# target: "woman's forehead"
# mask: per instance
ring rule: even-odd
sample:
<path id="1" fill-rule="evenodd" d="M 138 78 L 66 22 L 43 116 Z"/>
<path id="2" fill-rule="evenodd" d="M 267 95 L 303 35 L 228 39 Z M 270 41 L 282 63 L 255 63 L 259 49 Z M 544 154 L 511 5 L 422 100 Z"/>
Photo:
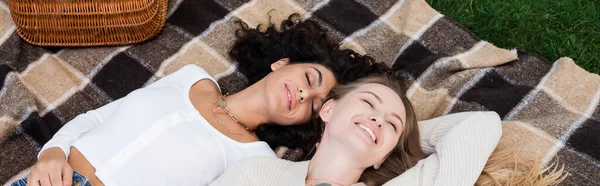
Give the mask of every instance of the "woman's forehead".
<path id="1" fill-rule="evenodd" d="M 352 91 L 353 92 L 357 94 L 358 93 L 371 93 L 381 97 L 381 96 L 392 97 L 399 97 L 396 92 L 387 86 L 377 83 L 367 83 L 365 84 L 359 85 L 357 88 Z"/>
<path id="2" fill-rule="evenodd" d="M 363 94 L 372 97 L 381 104 L 390 109 L 397 110 L 398 114 L 404 115 L 404 108 L 402 100 L 398 94 L 392 89 L 387 86 L 381 84 L 375 83 L 368 83 L 359 86 L 351 92 L 356 95 Z"/>

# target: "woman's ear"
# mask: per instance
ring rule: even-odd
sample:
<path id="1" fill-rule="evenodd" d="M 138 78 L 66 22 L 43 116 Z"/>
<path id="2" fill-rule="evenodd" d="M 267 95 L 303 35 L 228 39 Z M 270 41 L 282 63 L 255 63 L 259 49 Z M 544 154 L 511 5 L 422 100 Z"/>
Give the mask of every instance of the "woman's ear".
<path id="1" fill-rule="evenodd" d="M 375 164 L 374 163 L 373 168 L 377 170 L 378 169 L 379 169 L 382 163 L 383 162 L 379 162 Z"/>
<path id="2" fill-rule="evenodd" d="M 386 155 L 386 157 L 379 161 L 374 164 L 373 167 L 375 169 L 379 169 L 383 163 L 389 156 L 391 154 L 387 154 L 389 155 Z"/>
<path id="3" fill-rule="evenodd" d="M 335 100 L 334 99 L 330 99 L 324 103 L 319 113 L 319 115 L 322 121 L 323 121 L 326 123 L 330 120 L 333 108 L 335 104 Z"/>
<path id="4" fill-rule="evenodd" d="M 271 64 L 271 68 L 273 72 L 274 71 L 288 64 L 289 64 L 289 58 L 283 58 Z"/>

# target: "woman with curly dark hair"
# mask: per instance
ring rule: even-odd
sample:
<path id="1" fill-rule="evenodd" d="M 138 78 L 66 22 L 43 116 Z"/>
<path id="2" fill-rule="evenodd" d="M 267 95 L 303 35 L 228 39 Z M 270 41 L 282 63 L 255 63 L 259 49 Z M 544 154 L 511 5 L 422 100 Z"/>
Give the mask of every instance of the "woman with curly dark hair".
<path id="1" fill-rule="evenodd" d="M 249 84 L 255 84 L 272 72 L 270 67 L 274 60 L 289 65 L 289 67 L 303 67 L 306 73 L 299 73 L 296 78 L 307 82 L 312 81 L 311 66 L 322 66 L 331 71 L 337 84 L 347 84 L 367 75 L 377 73 L 390 73 L 390 69 L 386 65 L 378 63 L 370 56 L 363 56 L 349 49 L 339 49 L 339 44 L 332 41 L 326 30 L 314 21 L 300 21 L 300 14 L 291 14 L 288 19 L 283 21 L 280 26 L 282 31 L 278 31 L 272 23 L 263 33 L 258 28 L 250 29 L 246 24 L 239 22 L 242 28 L 236 32 L 237 39 L 229 54 L 232 58 L 239 63 L 239 70 L 248 78 Z M 299 149 L 304 156 L 297 160 L 308 160 L 312 155 L 311 150 L 320 135 L 322 126 L 318 122 L 296 125 L 287 125 L 291 123 L 299 123 L 287 117 L 285 120 L 259 125 L 256 129 L 255 133 L 261 140 L 266 142 L 274 149 L 279 146 L 283 146 L 293 149 Z M 318 98 L 311 101 L 310 116 L 304 116 L 303 123 L 315 117 L 327 94 L 323 94 Z"/>
<path id="2" fill-rule="evenodd" d="M 299 14 L 294 14 L 288 19 L 283 21 L 279 31 L 272 23 L 264 32 L 241 23 L 242 28 L 236 32 L 237 40 L 228 54 L 238 62 L 239 70 L 248 77 L 250 86 L 240 92 L 230 95 L 221 92 L 218 84 L 206 71 L 197 66 L 189 65 L 153 83 L 109 104 L 81 115 L 64 125 L 48 143 L 44 145 L 27 179 L 19 180 L 13 185 L 70 185 L 74 183 L 81 185 L 207 185 L 223 172 L 226 167 L 242 159 L 254 156 L 276 156 L 271 148 L 282 145 L 303 149 L 313 146 L 319 132 L 319 126 L 306 124 L 311 118 L 315 118 L 330 91 L 336 84 L 346 83 L 386 68 L 382 65 L 376 64 L 371 57 L 360 55 L 351 50 L 343 50 L 328 37 L 327 31 L 312 21 L 299 21 Z"/>

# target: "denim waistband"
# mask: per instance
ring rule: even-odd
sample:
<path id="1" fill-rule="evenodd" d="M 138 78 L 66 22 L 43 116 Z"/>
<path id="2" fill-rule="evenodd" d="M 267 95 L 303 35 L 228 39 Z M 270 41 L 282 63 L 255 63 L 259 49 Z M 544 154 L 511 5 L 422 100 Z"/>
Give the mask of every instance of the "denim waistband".
<path id="1" fill-rule="evenodd" d="M 89 182 L 88 178 L 81 174 L 76 171 L 73 171 L 72 180 L 72 185 L 75 186 L 92 186 Z M 10 185 L 11 186 L 26 186 L 27 184 L 27 178 L 25 178 L 17 180 Z"/>

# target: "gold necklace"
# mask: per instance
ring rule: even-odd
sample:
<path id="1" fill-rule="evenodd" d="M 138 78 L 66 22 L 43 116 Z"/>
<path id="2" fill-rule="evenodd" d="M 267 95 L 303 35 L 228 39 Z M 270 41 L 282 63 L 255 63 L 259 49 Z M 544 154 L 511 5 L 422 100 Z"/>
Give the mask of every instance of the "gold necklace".
<path id="1" fill-rule="evenodd" d="M 221 100 L 217 99 L 213 104 L 215 104 L 219 107 L 236 123 L 243 127 L 248 131 L 253 134 L 255 134 L 255 131 L 246 125 L 244 124 L 239 120 L 228 110 L 226 101 L 225 100 L 226 96 L 228 96 L 228 94 L 224 94 L 226 95 L 222 95 Z M 240 135 L 244 135 L 241 133 L 236 133 L 232 131 L 223 123 L 217 118 L 215 112 L 215 108 L 212 109 L 213 118 L 224 127 L 232 134 Z M 218 105 L 217 103 L 218 101 Z"/>

